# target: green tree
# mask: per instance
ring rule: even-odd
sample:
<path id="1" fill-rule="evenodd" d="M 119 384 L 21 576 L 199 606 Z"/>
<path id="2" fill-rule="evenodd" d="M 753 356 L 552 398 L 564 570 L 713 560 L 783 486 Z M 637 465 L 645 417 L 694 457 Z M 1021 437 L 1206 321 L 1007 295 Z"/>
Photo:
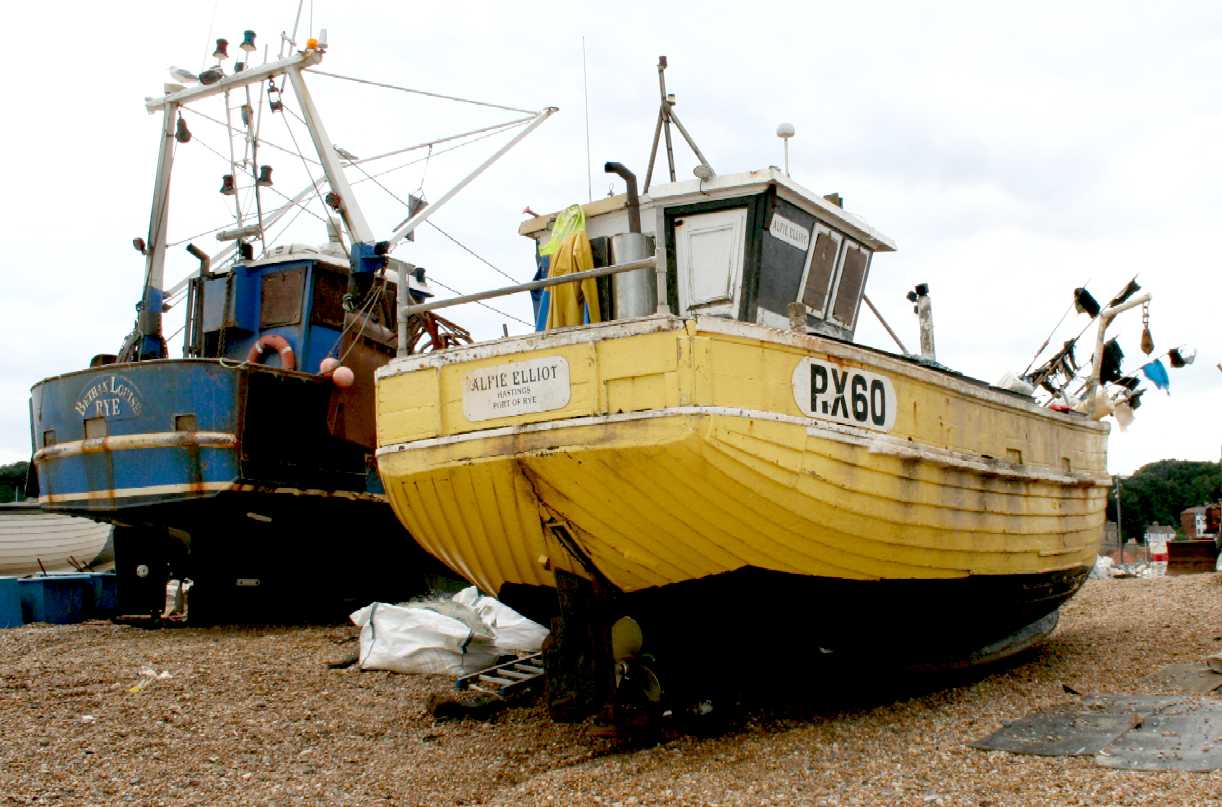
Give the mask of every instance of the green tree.
<path id="1" fill-rule="evenodd" d="M 26 484 L 26 477 L 29 467 L 29 462 L 21 461 L 0 467 L 0 502 L 11 502 L 23 498 Z"/>
<path id="2" fill-rule="evenodd" d="M 1162 460 L 1143 466 L 1132 475 L 1120 479 L 1121 524 L 1124 537 L 1142 540 L 1147 526 L 1154 523 L 1169 525 L 1181 532 L 1180 513 L 1185 509 L 1202 505 L 1222 499 L 1222 464 L 1211 462 L 1171 460 Z M 1107 516 L 1109 520 L 1116 521 L 1115 486 L 1108 500 Z"/>

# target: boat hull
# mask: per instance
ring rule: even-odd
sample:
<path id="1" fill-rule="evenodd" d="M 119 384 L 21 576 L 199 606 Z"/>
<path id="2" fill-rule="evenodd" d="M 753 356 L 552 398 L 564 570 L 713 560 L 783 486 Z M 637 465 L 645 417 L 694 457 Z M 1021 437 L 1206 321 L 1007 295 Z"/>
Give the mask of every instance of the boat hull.
<path id="1" fill-rule="evenodd" d="M 910 667 L 947 668 L 996 661 L 1030 646 L 1012 639 L 1048 616 L 1047 629 L 1054 627 L 1056 610 L 1079 589 L 1087 573 L 1080 569 L 1018 575 L 978 575 L 949 579 L 855 581 L 747 568 L 719 575 L 625 595 L 615 609 L 636 619 L 653 648 L 665 648 L 671 665 L 690 657 L 695 665 L 707 663 L 708 652 L 731 644 L 761 649 L 771 648 L 791 662 L 816 660 L 830 654 L 857 659 L 895 659 Z M 754 654 L 744 654 L 746 668 Z"/>
<path id="2" fill-rule="evenodd" d="M 95 568 L 114 560 L 110 547 L 111 527 L 90 520 L 43 512 L 34 501 L 0 505 L 0 576 L 21 576 L 46 572 L 76 571 L 83 567 Z"/>
<path id="3" fill-rule="evenodd" d="M 787 573 L 854 580 L 962 578 L 971 575 L 1035 574 L 1050 569 L 1090 566 L 1101 530 L 1105 490 L 1044 480 L 1007 478 L 882 451 L 838 437 L 811 435 L 800 425 L 725 414 L 680 409 L 643 416 L 621 416 L 521 433 L 463 440 L 384 458 L 382 468 L 401 518 L 431 551 L 489 590 L 498 590 L 505 582 L 545 584 L 551 564 L 580 573 L 587 560 L 622 591 L 635 591 L 752 567 Z"/>
<path id="4" fill-rule="evenodd" d="M 31 410 L 40 504 L 44 509 L 116 524 L 115 551 L 121 609 L 127 612 L 162 611 L 167 577 L 189 577 L 195 582 L 193 618 L 255 620 L 342 615 L 345 608 L 379 598 L 400 600 L 421 591 L 424 573 L 436 566 L 393 517 L 364 446 L 336 437 L 331 427 L 336 415 L 334 384 L 317 376 L 252 365 L 194 358 L 108 365 L 44 380 L 32 389 Z"/>
<path id="5" fill-rule="evenodd" d="M 102 516 L 258 486 L 303 490 L 367 492 L 366 453 L 361 447 L 332 437 L 327 427 L 333 385 L 314 375 L 204 359 L 184 359 L 108 365 L 44 380 L 31 389 L 31 412 L 40 505 L 57 511 Z"/>
<path id="6" fill-rule="evenodd" d="M 1094 559 L 1104 524 L 1106 427 L 1046 410 L 984 385 L 850 345 L 731 322 L 661 318 L 521 339 L 482 355 L 476 347 L 394 364 L 379 373 L 379 468 L 396 512 L 425 548 L 480 587 L 505 596 L 554 586 L 556 570 L 603 581 L 628 596 L 673 591 L 755 570 L 832 594 L 823 606 L 839 612 L 845 599 L 869 603 L 873 591 L 889 604 L 857 608 L 855 631 L 874 630 L 936 590 L 945 610 L 986 608 L 987 633 L 1017 629 L 1053 610 L 1078 587 Z M 568 403 L 551 411 L 474 421 L 465 384 L 479 372 L 550 356 L 564 357 L 569 371 Z M 793 384 L 801 362 L 810 360 L 883 378 L 895 390 L 885 428 L 861 428 L 804 411 Z M 1060 581 L 1053 596 L 1042 596 L 1044 578 Z M 973 592 L 1002 591 L 994 603 Z"/>

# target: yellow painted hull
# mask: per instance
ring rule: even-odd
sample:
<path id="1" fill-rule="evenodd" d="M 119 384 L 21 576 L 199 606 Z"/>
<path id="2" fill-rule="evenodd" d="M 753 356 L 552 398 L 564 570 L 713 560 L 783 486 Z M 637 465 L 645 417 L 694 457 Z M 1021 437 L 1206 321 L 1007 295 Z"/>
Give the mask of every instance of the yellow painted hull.
<path id="1" fill-rule="evenodd" d="M 553 587 L 555 570 L 602 575 L 624 592 L 636 592 L 748 568 L 847 581 L 951 580 L 976 576 L 1040 575 L 1089 567 L 1101 537 L 1106 499 L 1106 427 L 1077 417 L 1048 412 L 1014 396 L 882 354 L 827 340 L 726 321 L 661 317 L 532 336 L 397 362 L 381 371 L 378 383 L 379 468 L 394 509 L 421 545 L 482 589 L 498 593 L 506 583 Z M 837 423 L 804 411 L 794 390 L 795 367 L 809 359 L 886 376 L 896 393 L 893 423 L 886 430 Z M 548 410 L 473 420 L 464 387 L 475 372 L 520 360 L 564 356 L 569 374 L 567 401 Z"/>

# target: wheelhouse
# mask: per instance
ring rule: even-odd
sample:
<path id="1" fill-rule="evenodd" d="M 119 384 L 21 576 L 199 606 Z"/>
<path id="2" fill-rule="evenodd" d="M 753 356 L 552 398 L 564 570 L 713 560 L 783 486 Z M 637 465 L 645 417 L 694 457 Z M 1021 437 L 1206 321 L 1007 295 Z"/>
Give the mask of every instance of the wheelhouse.
<path id="1" fill-rule="evenodd" d="M 637 254 L 616 254 L 631 228 L 633 200 L 628 193 L 582 205 L 595 267 L 610 266 L 648 255 L 657 256 L 657 271 L 646 269 L 599 279 L 600 308 L 608 319 L 623 319 L 667 310 L 681 316 L 717 316 L 779 328 L 803 327 L 808 332 L 852 340 L 874 253 L 894 250 L 895 242 L 843 208 L 839 195 L 820 196 L 802 187 L 776 168 L 658 186 L 639 200 L 640 231 L 648 246 Z M 520 225 L 519 233 L 535 240 L 538 249 L 550 240 L 558 214 L 534 217 Z M 635 277 L 640 295 L 629 297 L 617 290 L 617 284 L 626 285 Z"/>

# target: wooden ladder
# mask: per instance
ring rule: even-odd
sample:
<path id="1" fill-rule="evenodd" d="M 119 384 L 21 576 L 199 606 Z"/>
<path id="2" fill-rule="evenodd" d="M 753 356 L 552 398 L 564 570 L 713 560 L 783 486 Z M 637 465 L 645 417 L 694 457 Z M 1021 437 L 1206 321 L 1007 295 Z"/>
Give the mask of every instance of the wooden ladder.
<path id="1" fill-rule="evenodd" d="M 474 688 L 493 692 L 501 696 L 507 696 L 533 688 L 543 682 L 545 673 L 542 653 L 537 653 L 487 668 L 471 674 L 458 677 L 455 681 L 455 687 L 458 691 Z"/>

